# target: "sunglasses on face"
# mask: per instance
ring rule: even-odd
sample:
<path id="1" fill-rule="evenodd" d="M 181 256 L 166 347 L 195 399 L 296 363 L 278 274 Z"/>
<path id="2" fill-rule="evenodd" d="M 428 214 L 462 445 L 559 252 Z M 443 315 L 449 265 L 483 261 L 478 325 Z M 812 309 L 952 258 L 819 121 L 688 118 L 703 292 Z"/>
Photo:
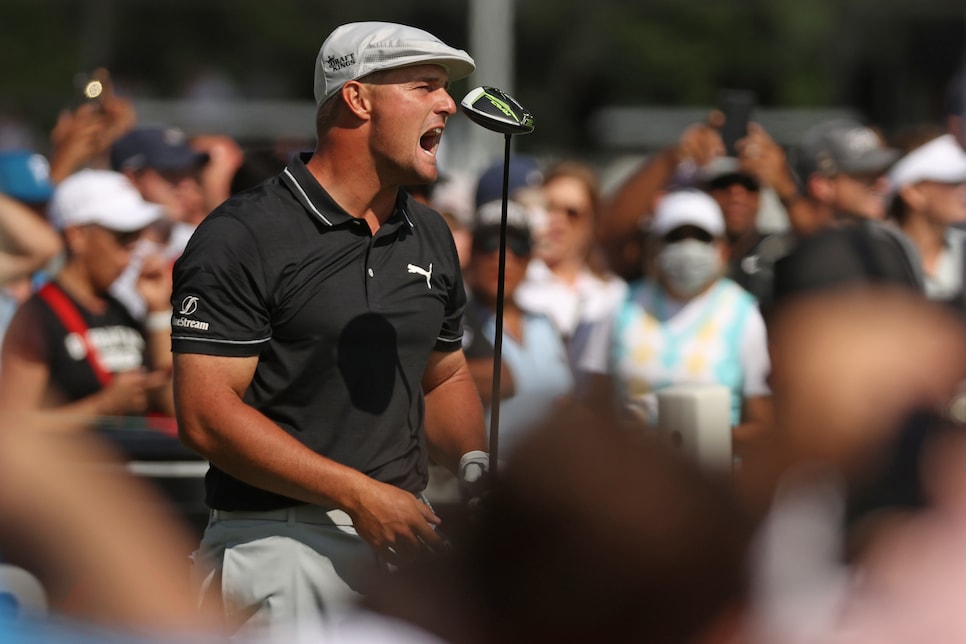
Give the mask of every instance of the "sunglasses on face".
<path id="1" fill-rule="evenodd" d="M 711 180 L 708 184 L 709 191 L 720 190 L 724 190 L 729 188 L 734 185 L 739 185 L 751 192 L 759 192 L 759 185 L 752 177 L 744 175 L 727 175 Z"/>
<path id="2" fill-rule="evenodd" d="M 111 236 L 117 245 L 124 247 L 129 247 L 134 245 L 142 236 L 144 231 L 140 229 L 133 231 L 119 231 L 95 224 L 92 224 L 91 227 L 102 231 Z"/>
<path id="3" fill-rule="evenodd" d="M 482 254 L 489 254 L 498 252 L 499 249 L 500 239 L 498 235 L 484 235 L 486 236 L 474 237 L 473 244 L 473 251 Z M 513 234 L 507 234 L 507 249 L 514 255 L 521 258 L 529 256 L 531 249 L 530 241 Z"/>
<path id="4" fill-rule="evenodd" d="M 671 231 L 664 236 L 663 241 L 668 244 L 678 242 L 687 239 L 694 239 L 709 244 L 714 241 L 714 237 L 708 232 L 700 228 L 693 226 L 682 226 Z"/>
<path id="5" fill-rule="evenodd" d="M 582 208 L 576 206 L 565 204 L 547 203 L 547 212 L 550 213 L 557 212 L 565 214 L 568 219 L 573 220 L 580 218 L 584 214 L 585 210 Z"/>

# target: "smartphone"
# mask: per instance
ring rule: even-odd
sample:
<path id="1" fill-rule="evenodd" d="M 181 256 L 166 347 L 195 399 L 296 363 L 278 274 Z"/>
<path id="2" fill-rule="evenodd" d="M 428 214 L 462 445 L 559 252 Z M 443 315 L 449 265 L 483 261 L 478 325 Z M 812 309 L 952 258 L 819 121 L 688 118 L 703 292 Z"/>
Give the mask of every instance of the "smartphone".
<path id="1" fill-rule="evenodd" d="M 85 74 L 81 73 L 76 75 L 74 79 L 75 93 L 77 104 L 92 103 L 99 105 L 106 89 L 103 81 L 97 78 L 96 74 Z"/>
<path id="2" fill-rule="evenodd" d="M 724 122 L 720 131 L 727 155 L 733 157 L 737 156 L 735 145 L 739 140 L 747 135 L 747 126 L 757 103 L 757 98 L 754 91 L 742 89 L 723 89 L 718 91 L 718 109 L 724 114 Z"/>

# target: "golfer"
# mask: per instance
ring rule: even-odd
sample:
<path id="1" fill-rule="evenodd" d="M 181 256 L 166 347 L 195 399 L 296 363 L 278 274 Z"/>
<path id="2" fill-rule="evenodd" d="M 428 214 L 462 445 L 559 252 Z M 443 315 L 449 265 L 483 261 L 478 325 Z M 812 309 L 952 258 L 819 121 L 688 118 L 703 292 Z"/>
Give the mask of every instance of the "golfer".
<path id="1" fill-rule="evenodd" d="M 221 601 L 228 621 L 256 627 L 326 616 L 356 599 L 386 564 L 398 565 L 442 547 L 438 517 L 423 499 L 429 455 L 466 481 L 478 478 L 488 467 L 483 411 L 461 349 L 461 319 L 466 297 L 453 238 L 442 216 L 412 200 L 399 186 L 435 181 L 440 138 L 456 106 L 447 90 L 449 82 L 472 73 L 473 58 L 424 31 L 399 24 L 368 22 L 341 25 L 322 43 L 315 69 L 317 147 L 291 162 L 278 177 L 228 200 L 202 222 L 175 267 L 172 321 L 176 400 L 181 440 L 211 462 L 205 489 L 211 517 L 195 561 L 204 601 Z"/>

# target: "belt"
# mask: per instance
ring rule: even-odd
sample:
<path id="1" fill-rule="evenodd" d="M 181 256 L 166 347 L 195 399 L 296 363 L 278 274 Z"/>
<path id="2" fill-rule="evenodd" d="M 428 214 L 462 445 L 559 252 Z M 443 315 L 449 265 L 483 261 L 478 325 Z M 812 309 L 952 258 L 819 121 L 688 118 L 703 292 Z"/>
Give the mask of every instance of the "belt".
<path id="1" fill-rule="evenodd" d="M 229 511 L 212 509 L 210 515 L 212 521 L 229 521 L 242 520 L 269 521 L 352 527 L 352 520 L 345 511 L 312 505 L 299 505 L 275 510 L 257 511 Z"/>

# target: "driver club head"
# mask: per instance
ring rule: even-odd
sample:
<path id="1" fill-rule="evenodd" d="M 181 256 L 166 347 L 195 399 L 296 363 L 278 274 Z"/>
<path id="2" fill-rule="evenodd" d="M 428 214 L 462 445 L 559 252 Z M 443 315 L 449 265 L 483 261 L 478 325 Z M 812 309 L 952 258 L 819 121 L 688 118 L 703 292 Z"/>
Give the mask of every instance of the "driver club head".
<path id="1" fill-rule="evenodd" d="M 533 115 L 516 100 L 501 90 L 488 86 L 481 86 L 471 90 L 461 101 L 461 110 L 474 122 L 489 130 L 505 134 L 527 134 L 532 132 L 534 127 Z"/>

